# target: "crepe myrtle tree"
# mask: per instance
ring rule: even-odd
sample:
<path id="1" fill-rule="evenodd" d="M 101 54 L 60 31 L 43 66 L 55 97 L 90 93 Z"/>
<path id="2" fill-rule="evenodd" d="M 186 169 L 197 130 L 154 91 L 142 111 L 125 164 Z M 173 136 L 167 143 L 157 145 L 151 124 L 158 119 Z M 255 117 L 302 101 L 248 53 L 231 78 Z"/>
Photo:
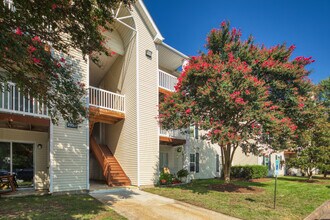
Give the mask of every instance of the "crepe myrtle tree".
<path id="1" fill-rule="evenodd" d="M 87 114 L 84 104 L 85 85 L 74 78 L 77 71 L 65 55 L 54 56 L 55 52 L 59 54 L 68 54 L 73 48 L 81 52 L 85 60 L 87 55 L 91 55 L 90 58 L 98 64 L 98 55 L 102 53 L 108 55 L 112 53 L 103 45 L 104 39 L 102 32 L 111 30 L 111 24 L 114 20 L 114 13 L 121 3 L 129 7 L 135 0 L 81 0 L 77 1 L 67 0 L 54 0 L 50 1 L 38 0 L 12 0 L 5 0 L 0 3 L 0 82 L 5 83 L 9 81 L 15 83 L 25 94 L 29 94 L 45 103 L 48 108 L 52 120 L 56 123 L 60 117 L 73 122 L 80 122 Z M 6 86 L 1 88 L 6 89 Z"/>
<path id="2" fill-rule="evenodd" d="M 289 60 L 295 46 L 287 48 L 284 44 L 269 48 L 256 45 L 250 36 L 245 42 L 241 38 L 241 32 L 234 28 L 230 30 L 229 22 L 222 22 L 220 29 L 214 29 L 208 34 L 206 47 L 208 51 L 190 59 L 188 64 L 184 68 L 173 93 L 165 97 L 164 101 L 159 105 L 159 122 L 164 129 L 179 128 L 185 128 L 192 124 L 197 125 L 207 133 L 204 138 L 220 146 L 224 178 L 226 182 L 230 182 L 230 174 L 232 161 L 235 153 L 238 148 L 247 153 L 259 154 L 268 149 L 262 149 L 260 144 L 266 141 L 263 137 L 267 135 L 270 146 L 275 150 L 295 145 L 295 132 L 299 126 L 304 127 L 308 120 L 308 113 L 304 112 L 305 102 L 309 97 L 312 85 L 307 77 L 309 73 L 304 66 L 314 61 L 310 58 L 299 57 Z M 304 114 L 304 121 L 298 118 Z"/>

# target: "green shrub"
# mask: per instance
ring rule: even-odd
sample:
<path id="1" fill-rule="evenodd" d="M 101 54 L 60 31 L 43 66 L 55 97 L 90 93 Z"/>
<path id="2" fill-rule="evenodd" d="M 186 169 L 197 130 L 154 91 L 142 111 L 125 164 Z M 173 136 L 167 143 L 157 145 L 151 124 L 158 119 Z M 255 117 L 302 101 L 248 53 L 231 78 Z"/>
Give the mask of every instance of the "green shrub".
<path id="1" fill-rule="evenodd" d="M 259 165 L 248 165 L 244 166 L 232 166 L 231 169 L 231 177 L 238 178 L 251 179 L 262 178 L 267 176 L 268 174 L 268 168 L 267 166 Z"/>
<path id="2" fill-rule="evenodd" d="M 160 176 L 159 180 L 161 185 L 164 185 L 171 184 L 173 179 L 173 175 L 168 173 L 161 172 L 160 175 Z"/>
<path id="3" fill-rule="evenodd" d="M 177 176 L 179 179 L 187 177 L 189 174 L 188 170 L 184 169 L 182 169 L 177 172 Z"/>

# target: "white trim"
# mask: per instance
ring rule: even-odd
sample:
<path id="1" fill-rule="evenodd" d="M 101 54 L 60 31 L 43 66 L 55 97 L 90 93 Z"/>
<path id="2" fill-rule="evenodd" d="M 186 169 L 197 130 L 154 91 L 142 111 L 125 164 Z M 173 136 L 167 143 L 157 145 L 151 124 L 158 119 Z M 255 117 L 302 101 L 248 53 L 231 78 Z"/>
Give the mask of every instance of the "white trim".
<path id="1" fill-rule="evenodd" d="M 177 50 L 169 45 L 163 42 L 160 44 L 167 48 L 173 52 L 177 54 L 185 59 L 189 59 L 189 57 L 181 52 Z"/>
<path id="2" fill-rule="evenodd" d="M 156 35 L 154 41 L 157 41 L 158 38 L 159 41 L 163 41 L 164 39 L 164 38 L 161 34 L 159 30 L 151 16 L 147 9 L 142 0 L 139 1 L 139 2 L 141 6 L 141 7 L 149 20 L 152 26 L 155 30 L 156 31 Z"/>
<path id="3" fill-rule="evenodd" d="M 158 71 L 159 67 L 159 52 L 158 48 L 160 46 L 156 44 L 155 47 L 156 45 L 156 54 L 157 70 L 157 87 L 156 85 L 157 92 L 156 90 L 157 96 L 157 102 L 156 106 L 158 106 L 157 108 L 157 112 L 159 115 L 159 87 L 158 89 L 159 81 L 159 75 Z M 158 155 L 157 154 L 158 158 L 158 165 L 157 163 L 158 167 L 160 168 L 160 145 L 159 139 L 160 129 L 160 125 L 157 121 L 158 124 L 157 129 L 158 139 L 157 143 Z M 159 168 L 158 170 L 157 169 L 158 175 L 156 176 L 160 176 L 159 175 L 160 170 Z"/>
<path id="4" fill-rule="evenodd" d="M 137 115 L 136 113 L 137 121 L 137 186 L 140 187 L 140 123 L 139 121 L 140 115 L 139 104 L 140 106 L 139 97 L 140 97 L 139 94 L 139 34 L 137 30 L 136 33 L 136 99 Z"/>
<path id="5" fill-rule="evenodd" d="M 54 164 L 53 162 L 54 158 L 53 153 L 54 149 L 53 144 L 53 124 L 51 121 L 50 125 L 49 138 L 50 136 L 49 143 L 49 156 L 50 154 L 49 160 L 50 158 L 49 165 L 49 192 L 52 193 L 53 193 L 54 186 L 53 181 L 54 172 L 53 169 Z"/>
<path id="6" fill-rule="evenodd" d="M 90 119 L 86 118 L 86 152 L 87 150 L 86 157 L 86 189 L 88 190 L 90 189 L 89 174 L 90 164 L 89 157 L 90 145 L 89 147 L 90 139 L 89 141 L 90 136 L 89 131 L 89 120 Z M 90 66 L 89 55 L 87 58 L 87 69 L 86 84 L 87 84 L 89 88 L 89 86 Z M 88 110 L 89 108 L 89 89 L 87 89 L 86 100 L 86 106 Z"/>
<path id="7" fill-rule="evenodd" d="M 119 20 L 122 20 L 130 18 L 133 18 L 133 16 L 131 15 L 127 16 L 121 17 L 118 18 L 117 16 L 118 21 Z"/>

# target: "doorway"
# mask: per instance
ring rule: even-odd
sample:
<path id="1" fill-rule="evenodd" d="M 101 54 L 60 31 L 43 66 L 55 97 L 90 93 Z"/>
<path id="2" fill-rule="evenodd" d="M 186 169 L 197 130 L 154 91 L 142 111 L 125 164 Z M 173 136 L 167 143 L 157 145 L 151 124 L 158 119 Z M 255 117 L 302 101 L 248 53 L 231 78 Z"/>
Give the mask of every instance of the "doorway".
<path id="1" fill-rule="evenodd" d="M 0 142 L 0 175 L 6 175 L 10 174 L 15 175 L 17 183 L 19 188 L 34 188 L 34 144 L 30 143 L 18 142 Z"/>

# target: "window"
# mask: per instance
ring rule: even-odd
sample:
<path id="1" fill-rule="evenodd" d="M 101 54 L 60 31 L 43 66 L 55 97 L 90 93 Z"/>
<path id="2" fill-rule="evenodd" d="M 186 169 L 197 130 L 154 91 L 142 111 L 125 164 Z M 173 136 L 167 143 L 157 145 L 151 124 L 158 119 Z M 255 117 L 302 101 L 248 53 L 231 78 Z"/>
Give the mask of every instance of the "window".
<path id="1" fill-rule="evenodd" d="M 196 173 L 199 173 L 199 153 L 196 153 Z"/>
<path id="2" fill-rule="evenodd" d="M 194 138 L 195 139 L 199 139 L 199 134 L 198 125 L 191 125 L 189 130 L 190 130 L 189 134 L 190 132 L 190 137 Z"/>
<path id="3" fill-rule="evenodd" d="M 160 158 L 159 167 L 160 171 L 162 171 L 164 167 L 168 167 L 168 153 L 166 153 L 160 152 Z"/>
<path id="4" fill-rule="evenodd" d="M 269 166 L 269 157 L 267 156 L 263 156 L 263 165 L 267 166 L 268 168 Z"/>
<path id="5" fill-rule="evenodd" d="M 195 125 L 194 128 L 194 137 L 195 139 L 199 139 L 198 125 Z"/>
<path id="6" fill-rule="evenodd" d="M 190 172 L 194 172 L 195 170 L 195 154 L 190 154 Z"/>
<path id="7" fill-rule="evenodd" d="M 220 172 L 220 165 L 219 156 L 217 153 L 216 158 L 216 172 Z"/>

